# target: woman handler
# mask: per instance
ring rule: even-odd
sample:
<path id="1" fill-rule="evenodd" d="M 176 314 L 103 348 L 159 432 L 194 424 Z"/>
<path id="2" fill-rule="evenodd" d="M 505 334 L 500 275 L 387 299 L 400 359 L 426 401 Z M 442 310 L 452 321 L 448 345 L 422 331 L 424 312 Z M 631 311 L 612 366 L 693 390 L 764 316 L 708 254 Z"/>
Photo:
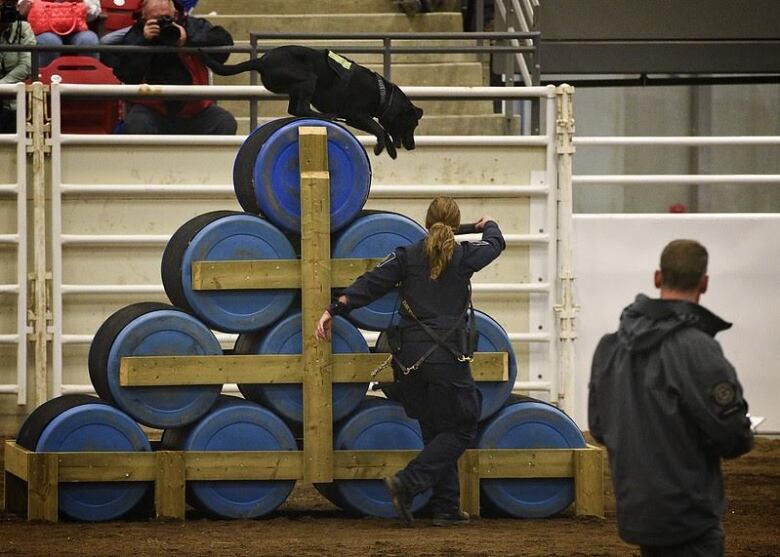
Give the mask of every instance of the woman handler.
<path id="1" fill-rule="evenodd" d="M 438 197 L 431 202 L 426 217 L 427 237 L 417 244 L 398 248 L 372 270 L 359 277 L 323 314 L 318 323 L 315 335 L 318 340 L 330 339 L 333 315 L 347 315 L 353 309 L 369 304 L 400 284 L 400 338 L 391 343 L 399 397 L 408 415 L 419 420 L 425 446 L 421 453 L 403 470 L 384 480 L 396 511 L 406 523 L 412 522 L 411 503 L 415 495 L 433 487 L 431 503 L 434 524 L 444 526 L 468 522 L 469 516 L 460 510 L 457 460 L 474 440 L 481 408 L 481 398 L 472 377 L 469 362 L 473 348 L 470 344 L 466 316 L 471 303 L 470 277 L 495 259 L 506 246 L 497 222 L 485 215 L 473 227 L 483 233 L 481 241 L 456 243 L 454 236 L 460 226 L 460 211 L 456 201 L 447 197 Z"/>

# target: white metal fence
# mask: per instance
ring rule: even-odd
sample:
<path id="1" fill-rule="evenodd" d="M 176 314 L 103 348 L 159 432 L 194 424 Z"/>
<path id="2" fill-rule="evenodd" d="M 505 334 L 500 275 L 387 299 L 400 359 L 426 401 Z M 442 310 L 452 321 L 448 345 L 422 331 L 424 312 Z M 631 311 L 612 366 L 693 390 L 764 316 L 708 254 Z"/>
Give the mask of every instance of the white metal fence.
<path id="1" fill-rule="evenodd" d="M 410 87 L 404 90 L 411 99 L 450 99 L 535 98 L 544 101 L 546 126 L 543 134 L 534 136 L 496 137 L 470 136 L 422 136 L 415 141 L 419 149 L 428 146 L 459 148 L 471 146 L 522 147 L 544 147 L 546 155 L 543 176 L 539 176 L 538 182 L 521 185 L 421 185 L 417 186 L 384 184 L 372 186 L 370 194 L 371 199 L 409 197 L 429 198 L 437 195 L 472 196 L 500 199 L 530 199 L 532 228 L 539 233 L 507 234 L 507 244 L 533 246 L 531 263 L 535 276 L 544 277 L 540 282 L 482 283 L 474 285 L 474 292 L 481 293 L 530 295 L 534 321 L 542 331 L 508 331 L 510 341 L 517 343 L 540 343 L 547 346 L 542 357 L 531 351 L 531 366 L 539 380 L 519 381 L 515 389 L 548 392 L 552 401 L 567 404 L 559 376 L 571 375 L 572 369 L 559 370 L 559 344 L 556 334 L 555 308 L 560 299 L 557 232 L 560 219 L 570 219 L 570 214 L 559 215 L 556 146 L 556 91 L 555 87 L 503 88 L 476 87 L 470 88 Z M 232 194 L 232 185 L 168 184 L 146 184 L 142 186 L 118 183 L 101 185 L 69 183 L 62 180 L 63 147 L 95 145 L 144 146 L 240 146 L 244 137 L 72 135 L 62 133 L 60 126 L 61 104 L 63 97 L 104 96 L 128 97 L 152 93 L 148 87 L 71 85 L 53 84 L 51 88 L 51 138 L 52 182 L 51 197 L 52 347 L 52 396 L 70 392 L 91 392 L 92 386 L 83 384 L 67 384 L 63 382 L 63 346 L 91 343 L 92 335 L 76 334 L 63 329 L 63 302 L 68 296 L 105 294 L 122 295 L 140 294 L 159 295 L 163 293 L 162 284 L 65 284 L 63 277 L 63 247 L 70 245 L 129 246 L 161 246 L 168 241 L 168 235 L 107 235 L 63 234 L 62 203 L 67 197 L 98 193 L 102 196 L 128 196 L 191 195 L 219 197 Z M 163 86 L 154 88 L 153 94 L 163 96 L 224 98 L 279 98 L 261 87 L 197 87 Z M 375 143 L 373 138 L 361 137 L 362 144 L 370 147 Z M 233 336 L 220 334 L 221 341 L 230 341 Z M 369 341 L 376 335 L 367 334 Z"/>
<path id="2" fill-rule="evenodd" d="M 0 184 L 0 197 L 11 197 L 16 199 L 16 233 L 0 234 L 0 245 L 16 246 L 16 259 L 17 281 L 11 284 L 0 284 L 0 294 L 16 296 L 17 305 L 16 333 L 0 334 L 0 345 L 16 345 L 16 383 L 0 384 L 0 394 L 16 394 L 18 404 L 25 404 L 27 395 L 27 237 L 27 179 L 25 117 L 27 107 L 25 85 L 20 83 L 13 85 L 0 85 L 1 100 L 9 95 L 15 95 L 17 106 L 16 134 L 0 134 L 0 144 L 16 145 L 16 183 Z"/>

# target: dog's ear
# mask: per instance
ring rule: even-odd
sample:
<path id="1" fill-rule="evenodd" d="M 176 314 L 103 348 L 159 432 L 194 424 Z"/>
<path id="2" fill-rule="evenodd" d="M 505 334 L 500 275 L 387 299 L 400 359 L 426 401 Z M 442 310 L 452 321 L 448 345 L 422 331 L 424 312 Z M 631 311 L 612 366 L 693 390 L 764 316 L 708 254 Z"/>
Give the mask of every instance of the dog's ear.
<path id="1" fill-rule="evenodd" d="M 422 118 L 423 114 L 423 109 L 422 109 L 418 107 L 414 107 L 415 113 L 416 116 L 418 120 Z"/>

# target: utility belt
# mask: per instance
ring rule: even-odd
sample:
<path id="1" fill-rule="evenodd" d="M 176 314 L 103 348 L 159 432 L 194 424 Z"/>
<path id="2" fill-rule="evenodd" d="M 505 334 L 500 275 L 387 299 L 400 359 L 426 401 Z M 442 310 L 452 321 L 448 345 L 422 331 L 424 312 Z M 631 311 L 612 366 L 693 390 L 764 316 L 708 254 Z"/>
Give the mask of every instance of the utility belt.
<path id="1" fill-rule="evenodd" d="M 400 303 L 419 328 L 418 330 L 403 329 L 396 324 L 392 325 L 387 331 L 388 343 L 390 347 L 392 361 L 405 376 L 415 371 L 439 348 L 449 352 L 458 362 L 472 362 L 477 342 L 477 334 L 474 310 L 471 297 L 471 287 L 469 283 L 466 306 L 461 314 L 468 312 L 467 326 L 463 326 L 462 317 L 456 318 L 456 322 L 448 329 L 434 329 L 419 319 L 401 293 L 400 298 Z M 412 365 L 408 366 L 400 360 L 401 350 L 404 342 L 429 342 L 430 346 Z M 374 372 L 378 373 L 379 368 Z M 389 360 L 384 363 L 389 364 Z"/>

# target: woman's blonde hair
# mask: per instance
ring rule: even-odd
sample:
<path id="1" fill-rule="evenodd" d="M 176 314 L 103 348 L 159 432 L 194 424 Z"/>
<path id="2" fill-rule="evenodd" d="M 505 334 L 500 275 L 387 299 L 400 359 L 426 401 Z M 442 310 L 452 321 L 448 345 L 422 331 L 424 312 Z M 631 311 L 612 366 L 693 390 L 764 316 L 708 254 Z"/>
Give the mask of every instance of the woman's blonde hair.
<path id="1" fill-rule="evenodd" d="M 428 233 L 425 242 L 425 252 L 429 263 L 431 279 L 436 280 L 450 262 L 455 248 L 455 232 L 460 225 L 460 210 L 455 200 L 449 197 L 437 197 L 431 203 L 426 214 L 426 226 Z"/>

